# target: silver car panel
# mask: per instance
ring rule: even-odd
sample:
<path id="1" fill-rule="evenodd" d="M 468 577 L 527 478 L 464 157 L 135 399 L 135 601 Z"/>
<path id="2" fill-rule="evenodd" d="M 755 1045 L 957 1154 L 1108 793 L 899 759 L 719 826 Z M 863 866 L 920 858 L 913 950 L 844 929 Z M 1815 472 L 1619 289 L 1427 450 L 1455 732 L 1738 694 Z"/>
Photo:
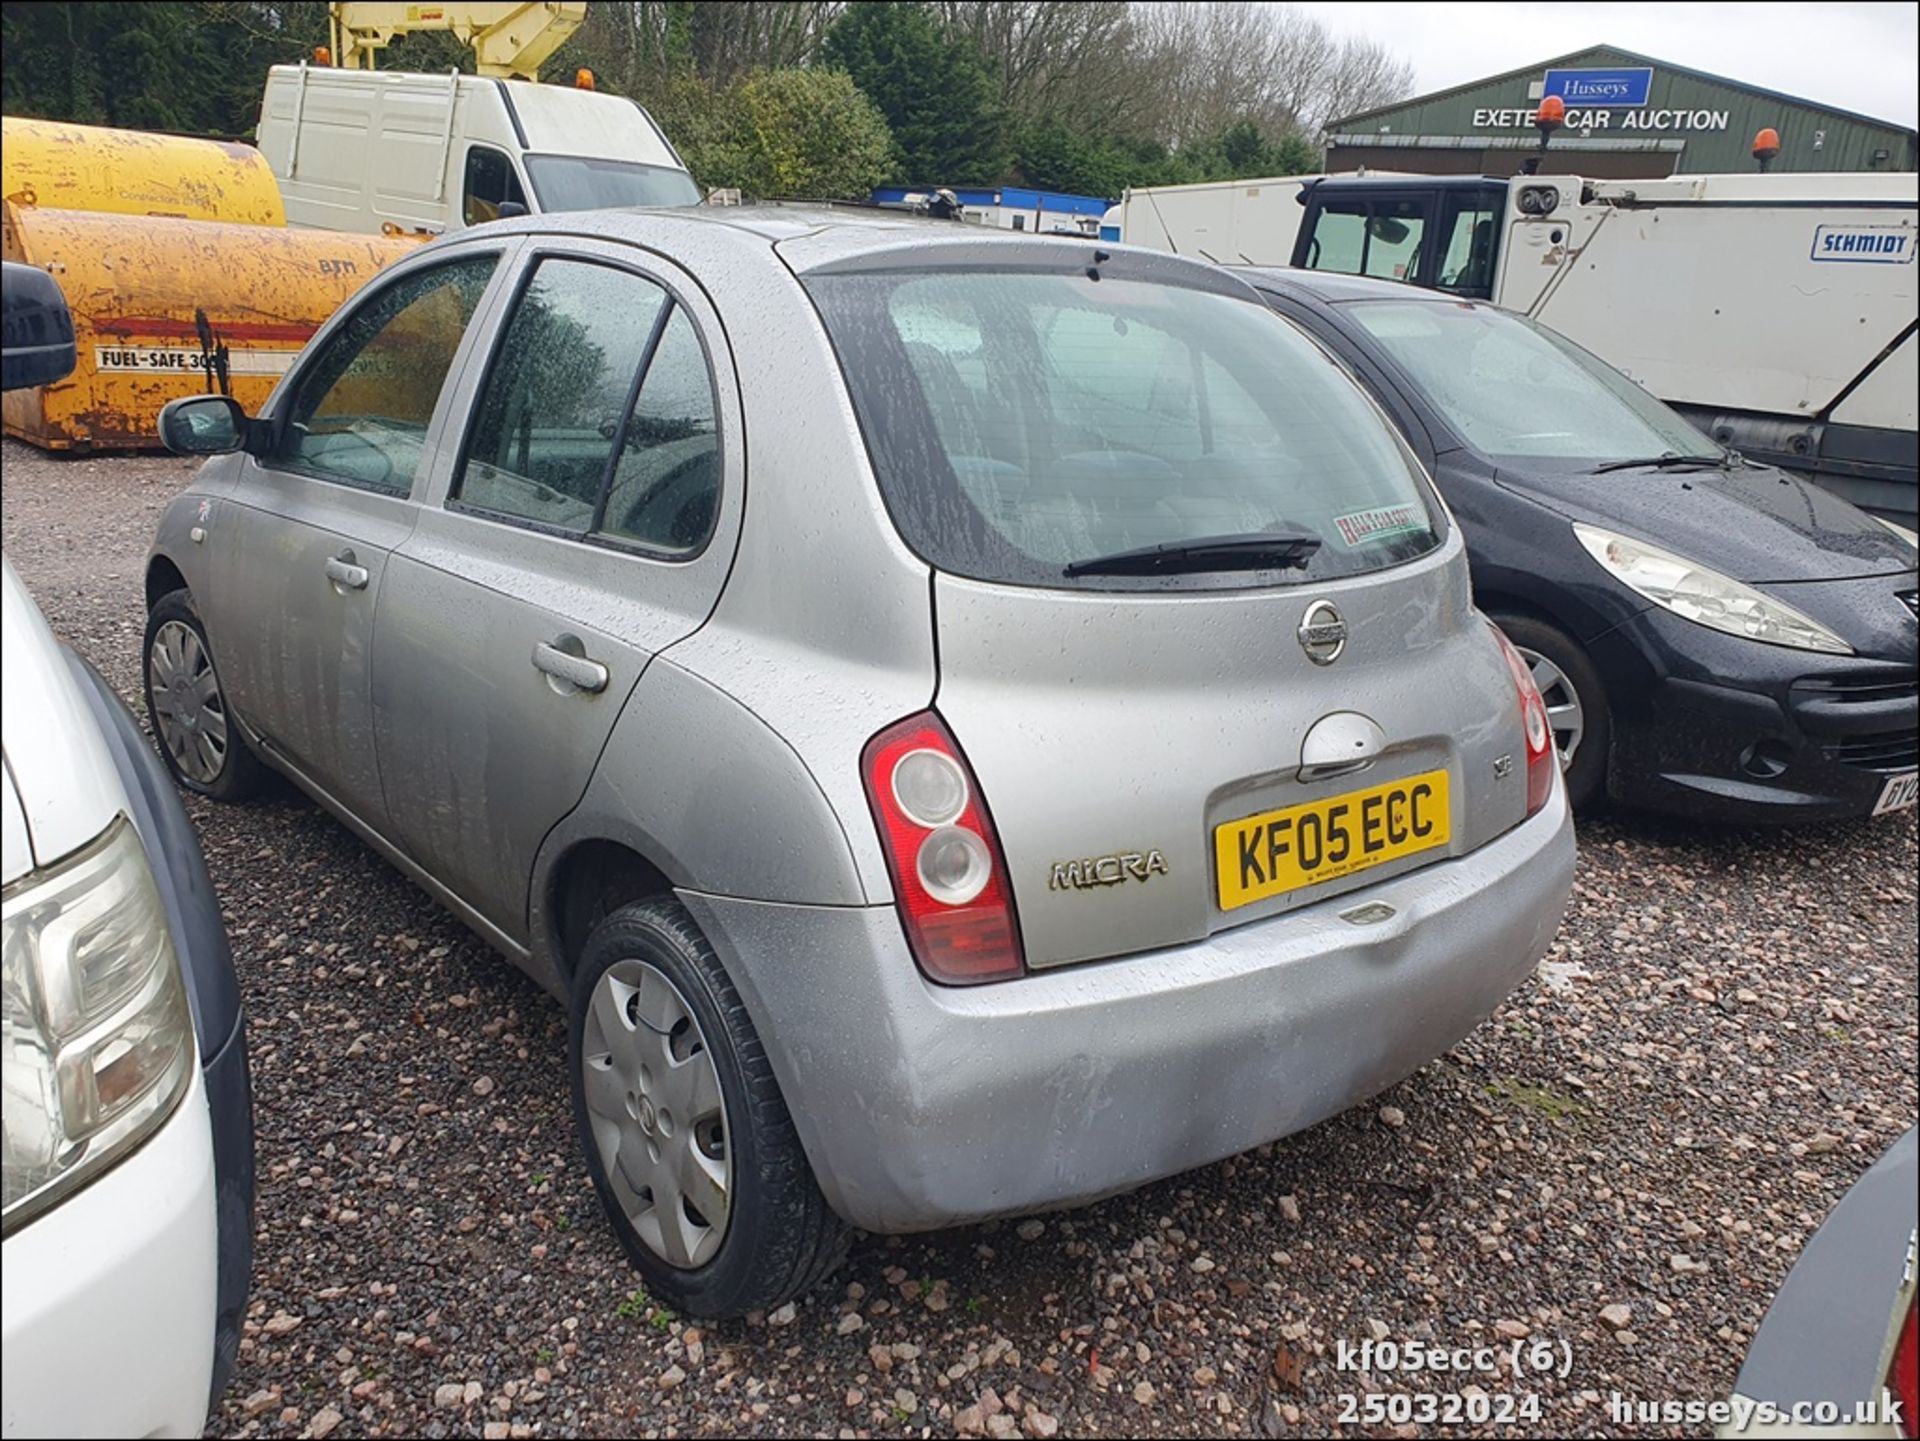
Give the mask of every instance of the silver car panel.
<path id="1" fill-rule="evenodd" d="M 1339 899 L 1147 955 L 1066 968 L 999 984 L 958 988 L 929 985 L 914 967 L 892 909 L 782 906 L 682 893 L 745 999 L 826 1199 L 850 1223 L 879 1232 L 914 1231 L 1087 1201 L 1223 1158 L 1309 1126 L 1398 1081 L 1457 1042 L 1524 980 L 1552 939 L 1571 887 L 1575 843 L 1563 789 L 1557 785 L 1544 810 L 1477 851 L 1381 883 L 1373 893 L 1395 913 L 1380 925 L 1354 926 Z"/>
<path id="2" fill-rule="evenodd" d="M 530 243 L 514 264 L 524 270 L 548 255 L 607 259 L 670 291 L 700 329 L 716 384 L 722 463 L 721 499 L 713 535 L 698 556 L 668 561 L 447 506 L 463 425 L 486 382 L 488 365 L 472 363 L 455 388 L 455 403 L 417 528 L 392 565 L 374 648 L 374 720 L 392 832 L 402 845 L 509 933 L 524 939 L 533 860 L 546 833 L 579 802 L 628 695 L 656 652 L 698 628 L 714 605 L 731 564 L 744 492 L 740 403 L 724 333 L 703 294 L 683 271 L 630 246 Z M 605 672 L 597 689 L 586 689 L 555 673 L 566 661 L 542 661 L 542 647 L 555 648 Z M 489 340 L 511 319 L 503 306 L 489 317 Z"/>
<path id="3" fill-rule="evenodd" d="M 738 245 L 730 232 L 725 243 L 703 249 L 699 269 L 732 343 L 745 411 L 748 498 L 734 568 L 709 623 L 671 650 L 672 659 L 745 707 L 790 747 L 839 818 L 867 900 L 888 901 L 893 896 L 879 837 L 870 817 L 857 761 L 866 739 L 889 723 L 932 704 L 937 682 L 927 567 L 901 541 L 885 509 L 827 333 L 805 294 L 766 249 Z M 766 823 L 740 829 L 741 859 L 731 870 L 794 876 L 787 858 L 796 846 L 828 845 L 827 840 Z"/>
<path id="4" fill-rule="evenodd" d="M 940 576 L 934 589 L 941 663 L 940 706 L 988 798 L 1010 871 L 1028 965 L 1045 966 L 1172 945 L 1386 880 L 1444 855 L 1463 855 L 1519 821 L 1525 813 L 1525 766 L 1498 775 L 1496 757 L 1525 754 L 1517 702 L 1488 705 L 1512 684 L 1469 598 L 1462 544 L 1456 531 L 1439 551 L 1390 571 L 1325 584 L 1153 596 L 1043 591 Z M 1212 833 L 1220 823 L 1441 768 L 1450 772 L 1452 839 L 1449 849 L 1403 857 L 1326 884 L 1221 912 L 1216 899 Z M 1304 738 L 1323 715 L 1357 711 L 1380 726 L 1386 746 L 1365 769 L 1303 781 Z M 1053 883 L 1056 864 L 1152 850 L 1164 856 L 1167 871 L 1086 889 Z M 1325 668 L 1309 660 L 1295 634 L 1304 613 L 1326 599 L 1338 603 L 1350 635 L 1339 661 Z"/>
<path id="5" fill-rule="evenodd" d="M 304 771 L 320 779 L 340 803 L 377 825 L 384 813 L 372 731 L 372 658 L 375 615 L 392 551 L 412 529 L 415 508 L 403 497 L 377 494 L 249 462 L 206 543 L 216 548 L 215 616 L 202 616 L 218 639 L 214 656 L 226 694 L 248 728 Z M 329 575 L 331 566 L 360 580 L 356 588 Z M 245 597 L 243 603 L 221 606 L 220 596 Z"/>
<path id="6" fill-rule="evenodd" d="M 856 906 L 867 900 L 848 831 L 794 748 L 741 702 L 676 664 L 677 651 L 655 658 L 621 714 L 585 797 L 547 836 L 534 867 L 531 928 L 537 980 L 558 990 L 565 986 L 553 892 L 557 876 L 574 846 L 606 840 L 625 845 L 657 867 L 674 886 L 698 885 L 753 901 Z"/>
<path id="7" fill-rule="evenodd" d="M 232 457 L 233 483 L 216 524 L 200 523 L 213 574 L 209 592 L 198 592 L 223 686 L 244 725 L 268 750 L 325 790 L 333 803 L 380 830 L 387 816 L 373 731 L 372 676 L 374 620 L 392 551 L 411 533 L 419 513 L 411 498 L 433 472 L 439 442 L 461 377 L 501 293 L 509 245 L 497 242 L 429 254 L 387 273 L 327 322 L 271 396 L 265 414 L 273 416 L 349 317 L 406 274 L 479 252 L 503 257 L 460 343 L 425 436 L 425 447 L 408 495 L 368 490 L 287 467 L 274 458 Z"/>

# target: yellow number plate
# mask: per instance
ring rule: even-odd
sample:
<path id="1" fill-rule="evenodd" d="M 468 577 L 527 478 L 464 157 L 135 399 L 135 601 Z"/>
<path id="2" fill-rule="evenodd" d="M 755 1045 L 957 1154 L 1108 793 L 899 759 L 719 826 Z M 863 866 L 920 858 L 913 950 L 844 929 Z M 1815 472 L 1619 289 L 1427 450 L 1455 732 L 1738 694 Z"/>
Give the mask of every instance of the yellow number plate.
<path id="1" fill-rule="evenodd" d="M 1361 790 L 1259 814 L 1220 825 L 1215 832 L 1216 868 L 1220 908 L 1224 911 L 1345 876 L 1385 862 L 1446 844 L 1450 837 L 1449 775 L 1443 768 Z"/>

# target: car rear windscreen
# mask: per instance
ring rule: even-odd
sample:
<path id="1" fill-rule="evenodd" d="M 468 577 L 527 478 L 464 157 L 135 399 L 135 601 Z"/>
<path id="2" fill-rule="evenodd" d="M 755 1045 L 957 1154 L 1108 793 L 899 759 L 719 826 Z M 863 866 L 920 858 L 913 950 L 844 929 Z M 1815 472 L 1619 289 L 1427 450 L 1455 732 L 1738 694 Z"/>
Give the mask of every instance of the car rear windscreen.
<path id="1" fill-rule="evenodd" d="M 1246 587 L 1361 574 L 1411 560 L 1438 545 L 1442 522 L 1409 451 L 1354 382 L 1298 329 L 1250 299 L 1116 276 L 998 269 L 812 276 L 806 282 L 836 347 L 889 511 L 906 542 L 933 566 L 972 578 L 1029 585 L 1102 589 Z M 1306 533 L 1321 541 L 1301 563 L 1282 569 L 1202 569 L 1170 575 L 1068 574 L 1073 564 L 1141 547 Z"/>

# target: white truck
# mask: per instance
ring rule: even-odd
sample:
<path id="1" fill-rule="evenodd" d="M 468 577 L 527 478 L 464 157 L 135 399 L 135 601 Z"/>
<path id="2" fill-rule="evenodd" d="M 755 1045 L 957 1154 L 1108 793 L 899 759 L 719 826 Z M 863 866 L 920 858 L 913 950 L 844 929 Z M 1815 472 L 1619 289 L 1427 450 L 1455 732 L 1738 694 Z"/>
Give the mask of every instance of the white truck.
<path id="1" fill-rule="evenodd" d="M 1913 173 L 1808 174 L 1754 173 L 1604 182 L 1557 174 L 1500 179 L 1443 176 L 1329 177 L 1298 187 L 1300 221 L 1289 245 L 1232 253 L 1249 261 L 1385 277 L 1493 302 L 1536 318 L 1627 373 L 1716 439 L 1758 460 L 1798 471 L 1857 503 L 1910 524 L 1916 511 L 1917 269 L 1920 182 Z"/>
<path id="2" fill-rule="evenodd" d="M 1120 241 L 1226 264 L 1288 264 L 1303 212 L 1297 201 L 1304 186 L 1325 177 L 1313 175 L 1127 189 L 1116 207 Z"/>
<path id="3" fill-rule="evenodd" d="M 1304 175 L 1126 189 L 1119 204 L 1108 211 L 1103 227 L 1118 227 L 1119 234 L 1102 233 L 1102 237 L 1227 264 L 1275 265 L 1289 263 L 1303 216 L 1300 198 L 1304 190 L 1330 177 L 1323 174 Z M 1395 176 L 1401 172 L 1360 169 L 1336 178 Z"/>
<path id="4" fill-rule="evenodd" d="M 257 138 L 281 191 L 289 224 L 341 231 L 446 233 L 506 215 L 623 206 L 697 204 L 699 188 L 649 112 L 632 100 L 581 88 L 490 76 L 348 69 L 302 63 L 272 67 L 266 84 Z"/>

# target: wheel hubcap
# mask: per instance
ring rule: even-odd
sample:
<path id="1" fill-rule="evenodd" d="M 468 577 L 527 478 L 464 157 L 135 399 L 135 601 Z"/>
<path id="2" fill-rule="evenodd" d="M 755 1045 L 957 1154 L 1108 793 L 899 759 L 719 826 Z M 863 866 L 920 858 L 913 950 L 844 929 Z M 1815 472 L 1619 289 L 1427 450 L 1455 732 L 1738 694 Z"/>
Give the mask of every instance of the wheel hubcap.
<path id="1" fill-rule="evenodd" d="M 229 722 L 218 680 L 210 658 L 197 632 L 182 622 L 168 620 L 156 631 L 148 657 L 150 694 L 162 741 L 182 774 L 198 782 L 209 785 L 219 778 L 229 751 Z"/>
<path id="2" fill-rule="evenodd" d="M 583 1082 L 592 1138 L 618 1205 L 648 1248 L 673 1267 L 690 1270 L 708 1262 L 723 1242 L 730 1210 L 732 1170 L 720 1081 L 701 1029 L 680 990 L 651 962 L 629 957 L 613 963 L 597 982 L 587 1016 L 582 1050 Z"/>
<path id="3" fill-rule="evenodd" d="M 1545 704 L 1547 718 L 1563 771 L 1572 764 L 1584 734 L 1584 711 L 1578 692 L 1566 674 L 1546 656 L 1523 647 L 1515 647 L 1528 667 Z"/>

